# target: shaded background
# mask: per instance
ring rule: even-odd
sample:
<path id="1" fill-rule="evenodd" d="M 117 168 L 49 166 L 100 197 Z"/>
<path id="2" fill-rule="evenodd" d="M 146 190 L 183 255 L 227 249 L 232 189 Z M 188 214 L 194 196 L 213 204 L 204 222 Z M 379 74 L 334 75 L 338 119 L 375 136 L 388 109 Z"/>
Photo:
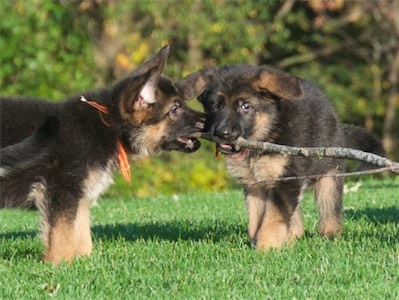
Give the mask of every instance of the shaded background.
<path id="1" fill-rule="evenodd" d="M 281 1 L 217 0 L 140 1 L 88 0 L 78 1 L 8 0 L 0 2 L 0 90 L 2 95 L 22 95 L 47 98 L 57 101 L 68 95 L 108 85 L 127 74 L 158 51 L 164 44 L 171 43 L 173 48 L 164 73 L 175 80 L 201 68 L 230 63 L 268 64 L 319 84 L 333 102 L 342 121 L 368 128 L 382 139 L 388 156 L 398 161 L 399 115 L 399 1 L 391 0 L 346 1 L 340 0 Z M 200 190 L 210 191 L 227 189 L 234 185 L 225 172 L 223 159 L 215 160 L 211 143 L 203 142 L 204 147 L 194 154 L 165 153 L 158 157 L 137 161 L 132 164 L 132 186 L 128 186 L 118 175 L 117 182 L 108 192 L 108 197 L 142 197 L 163 193 L 170 194 Z M 197 101 L 190 101 L 192 107 L 201 108 Z"/>

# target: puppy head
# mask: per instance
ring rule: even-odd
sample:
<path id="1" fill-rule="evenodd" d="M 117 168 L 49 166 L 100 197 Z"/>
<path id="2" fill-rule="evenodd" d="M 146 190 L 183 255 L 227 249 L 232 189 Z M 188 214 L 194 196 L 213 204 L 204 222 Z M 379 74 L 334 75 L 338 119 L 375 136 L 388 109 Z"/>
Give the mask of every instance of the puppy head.
<path id="1" fill-rule="evenodd" d="M 240 137 L 253 140 L 264 141 L 272 141 L 276 132 L 275 125 L 278 121 L 280 101 L 300 101 L 302 94 L 302 83 L 301 79 L 281 71 L 264 66 L 260 67 L 245 65 L 228 65 L 209 69 L 205 69 L 187 76 L 176 84 L 184 98 L 198 97 L 203 106 L 207 116 L 206 127 L 221 151 L 227 154 L 232 154 L 238 151 L 232 144 Z"/>
<path id="2" fill-rule="evenodd" d="M 164 67 L 169 50 L 169 45 L 160 50 L 155 56 L 140 67 L 117 85 L 116 91 L 119 95 L 119 109 L 120 115 L 123 120 L 123 139 L 131 153 L 138 155 L 147 155 L 164 150 L 176 150 L 186 152 L 194 152 L 200 147 L 200 143 L 197 139 L 190 137 L 195 133 L 203 130 L 204 126 L 205 118 L 204 114 L 189 109 L 173 84 L 170 80 L 162 76 L 163 67 Z"/>

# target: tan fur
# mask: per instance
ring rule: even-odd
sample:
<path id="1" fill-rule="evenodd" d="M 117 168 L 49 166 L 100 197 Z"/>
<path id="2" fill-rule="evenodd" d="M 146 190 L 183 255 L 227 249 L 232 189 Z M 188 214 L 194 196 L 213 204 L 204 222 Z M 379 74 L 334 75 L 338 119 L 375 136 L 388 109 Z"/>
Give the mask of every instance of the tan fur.
<path id="1" fill-rule="evenodd" d="M 60 264 L 62 261 L 69 262 L 76 256 L 90 255 L 92 251 L 92 241 L 90 231 L 90 213 L 89 211 L 90 203 L 86 201 L 81 201 L 80 200 L 75 220 L 72 220 L 64 215 L 56 220 L 54 225 L 50 227 L 47 239 L 48 243 L 45 245 L 44 258 L 45 261 L 54 263 L 56 265 Z"/>
<path id="2" fill-rule="evenodd" d="M 333 206 L 334 202 L 330 200 L 333 199 L 339 194 L 335 180 L 333 177 L 323 177 L 316 182 L 314 186 L 314 191 L 317 205 L 318 205 L 320 217 L 319 226 L 319 233 L 328 237 L 333 238 L 340 235 L 342 231 L 342 214 L 337 212 L 336 208 Z"/>
<path id="3" fill-rule="evenodd" d="M 195 90 L 199 91 L 200 90 L 204 90 L 207 84 L 207 80 L 203 77 L 201 77 L 203 76 L 199 77 L 197 81 L 195 82 L 194 89 Z M 193 95 L 189 98 L 194 98 L 195 96 Z"/>
<path id="4" fill-rule="evenodd" d="M 0 167 L 0 178 L 2 177 L 6 177 L 9 171 L 8 168 L 4 167 Z"/>
<path id="5" fill-rule="evenodd" d="M 75 253 L 80 256 L 90 255 L 92 251 L 92 241 L 90 227 L 90 202 L 86 201 L 80 201 L 76 217 L 74 224 L 74 235 L 76 243 L 76 249 Z"/>
<path id="6" fill-rule="evenodd" d="M 283 175 L 285 168 L 286 164 L 288 163 L 288 159 L 281 155 L 276 155 L 264 155 L 257 159 L 251 160 L 251 167 L 253 171 L 255 179 L 259 182 L 259 181 L 263 181 L 277 178 Z"/>
<path id="7" fill-rule="evenodd" d="M 303 199 L 304 193 L 307 187 L 307 184 L 303 184 L 300 194 L 298 198 L 298 204 L 295 209 L 291 216 L 290 222 L 289 235 L 288 239 L 289 241 L 293 241 L 297 238 L 301 238 L 304 234 L 305 232 L 303 223 L 300 210 L 300 203 L 301 203 Z"/>
<path id="8" fill-rule="evenodd" d="M 130 120 L 130 121 L 135 123 L 137 124 L 141 124 L 146 120 L 152 115 L 152 109 L 148 108 L 148 109 L 141 111 L 136 111 L 131 115 Z"/>
<path id="9" fill-rule="evenodd" d="M 260 75 L 259 79 L 254 82 L 254 88 L 258 90 L 266 90 L 284 99 L 294 99 L 298 97 L 302 94 L 301 88 L 299 83 L 299 79 L 293 76 L 289 76 L 268 71 L 263 71 Z"/>
<path id="10" fill-rule="evenodd" d="M 49 199 L 46 191 L 46 187 L 45 182 L 37 182 L 32 184 L 30 192 L 27 199 L 29 202 L 33 202 L 38 209 L 41 217 L 41 224 L 40 226 L 41 238 L 45 246 L 49 244 L 49 239 L 48 241 L 50 226 L 48 218 L 48 211 L 47 211 Z"/>
<path id="11" fill-rule="evenodd" d="M 256 245 L 256 235 L 260 226 L 261 226 L 266 207 L 266 203 L 264 199 L 264 192 L 261 186 L 251 186 L 247 191 L 246 199 L 248 214 L 248 231 L 249 237 L 252 243 Z"/>
<path id="12" fill-rule="evenodd" d="M 138 158 L 151 155 L 160 151 L 159 145 L 161 140 L 167 133 L 167 121 L 160 122 L 162 123 L 148 126 L 140 130 L 144 130 L 135 139 L 136 154 L 136 158 Z"/>
<path id="13" fill-rule="evenodd" d="M 72 260 L 76 253 L 76 241 L 74 235 L 74 230 L 73 221 L 65 217 L 60 217 L 50 229 L 48 235 L 48 244 L 46 247 L 44 254 L 44 259 L 45 261 L 54 263 L 56 265 L 60 264 L 62 261 L 69 262 Z"/>
<path id="14" fill-rule="evenodd" d="M 270 180 L 275 179 L 283 175 L 286 166 L 289 160 L 282 155 L 276 154 L 271 154 L 247 159 L 245 158 L 241 158 L 237 159 L 233 157 L 227 157 L 227 168 L 231 175 L 239 179 L 240 183 L 247 185 L 253 184 L 258 182 Z"/>
<path id="15" fill-rule="evenodd" d="M 136 124 L 141 124 L 150 117 L 152 113 L 152 109 L 151 108 L 147 108 L 142 110 L 134 111 L 128 111 L 121 103 L 120 108 L 120 113 L 123 119 L 129 121 L 129 122 L 133 122 Z"/>
<path id="16" fill-rule="evenodd" d="M 269 118 L 266 114 L 257 112 L 255 116 L 255 120 L 254 122 L 255 126 L 254 129 L 254 133 L 251 137 L 252 140 L 260 140 L 265 136 L 267 136 L 267 134 L 271 129 L 272 125 L 269 120 Z"/>
<path id="17" fill-rule="evenodd" d="M 291 216 L 290 220 L 288 241 L 292 241 L 303 236 L 304 234 L 304 227 L 300 212 L 300 210 L 299 206 L 298 206 Z"/>
<path id="18" fill-rule="evenodd" d="M 263 221 L 257 233 L 257 249 L 264 250 L 268 250 L 272 248 L 280 249 L 284 243 L 288 240 L 289 226 L 289 215 L 284 211 L 277 207 L 273 201 L 270 197 L 266 202 L 266 210 L 264 216 Z"/>
<path id="19" fill-rule="evenodd" d="M 108 162 L 107 167 L 103 168 L 94 169 L 88 172 L 88 176 L 86 178 L 83 183 L 83 188 L 84 198 L 91 203 L 97 199 L 113 182 L 112 175 L 112 170 L 113 162 L 112 160 Z"/>
<path id="20" fill-rule="evenodd" d="M 57 265 L 63 261 L 70 262 L 76 256 L 90 255 L 92 251 L 92 241 L 90 231 L 90 204 L 112 183 L 111 170 L 111 161 L 107 168 L 94 170 L 90 171 L 84 183 L 84 198 L 79 201 L 76 216 L 73 220 L 65 216 L 60 217 L 51 227 L 48 217 L 49 200 L 47 196 L 45 183 L 39 182 L 32 185 L 31 191 L 28 196 L 28 201 L 33 201 L 39 210 L 41 217 L 41 236 L 45 247 L 44 256 L 44 260 L 51 262 Z"/>
<path id="21" fill-rule="evenodd" d="M 241 158 L 227 157 L 227 166 L 231 175 L 237 178 L 243 184 L 247 186 L 247 193 L 246 198 L 248 213 L 248 233 L 251 240 L 259 249 L 280 248 L 284 241 L 288 240 L 289 216 L 282 212 L 274 205 L 272 197 L 268 191 L 272 186 L 266 186 L 262 184 L 254 185 L 254 183 L 277 178 L 283 175 L 288 161 L 283 155 L 265 155 L 260 157 L 248 158 Z"/>
<path id="22" fill-rule="evenodd" d="M 256 81 L 254 85 L 255 89 L 259 90 L 260 89 L 266 89 L 271 92 L 274 93 L 278 92 L 281 88 L 281 81 L 280 77 L 272 73 L 267 72 L 263 72 L 260 77 L 258 81 Z"/>

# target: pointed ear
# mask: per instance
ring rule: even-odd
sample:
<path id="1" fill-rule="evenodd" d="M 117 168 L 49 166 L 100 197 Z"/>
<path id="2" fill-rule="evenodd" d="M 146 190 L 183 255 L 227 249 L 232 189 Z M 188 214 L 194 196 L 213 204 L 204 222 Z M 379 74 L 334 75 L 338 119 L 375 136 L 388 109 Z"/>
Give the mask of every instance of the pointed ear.
<path id="1" fill-rule="evenodd" d="M 158 79 L 160 76 L 160 70 L 158 67 L 154 67 L 146 72 L 137 76 L 130 76 L 123 81 L 122 84 L 121 98 L 120 107 L 121 113 L 124 118 L 128 118 L 135 111 L 139 111 L 147 109 L 151 103 L 156 103 L 156 90 Z"/>
<path id="2" fill-rule="evenodd" d="M 193 73 L 182 79 L 174 84 L 179 94 L 186 100 L 197 98 L 199 96 L 203 93 L 211 81 L 214 73 L 210 70 L 202 70 L 195 73 Z"/>
<path id="3" fill-rule="evenodd" d="M 302 97 L 303 93 L 302 88 L 302 80 L 299 78 L 279 70 L 263 67 L 259 74 L 257 79 L 254 84 L 255 89 L 259 90 L 263 90 L 268 92 L 276 96 L 281 98 L 286 99 L 296 100 Z"/>
<path id="4" fill-rule="evenodd" d="M 162 48 L 149 60 L 137 68 L 129 77 L 133 82 L 127 85 L 124 92 L 123 91 L 122 104 L 126 113 L 132 113 L 133 110 L 137 111 L 146 109 L 150 104 L 156 102 L 155 92 L 158 80 L 162 73 L 170 50 L 170 44 Z"/>
<path id="5" fill-rule="evenodd" d="M 138 67 L 131 75 L 136 76 L 143 74 L 147 72 L 152 68 L 156 66 L 160 69 L 160 73 L 162 73 L 165 64 L 170 50 L 170 45 L 167 45 L 162 48 L 150 59 Z"/>

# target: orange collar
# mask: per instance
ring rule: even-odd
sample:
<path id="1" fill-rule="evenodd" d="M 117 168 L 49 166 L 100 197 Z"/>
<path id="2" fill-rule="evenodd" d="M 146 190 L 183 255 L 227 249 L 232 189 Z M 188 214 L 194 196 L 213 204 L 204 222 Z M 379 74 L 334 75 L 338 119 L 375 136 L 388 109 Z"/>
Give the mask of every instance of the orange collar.
<path id="1" fill-rule="evenodd" d="M 131 177 L 130 166 L 126 152 L 126 151 L 120 139 L 117 140 L 118 158 L 118 162 L 121 174 L 128 183 L 131 184 Z M 108 107 L 101 105 L 94 101 L 90 101 L 86 100 L 82 95 L 81 100 L 81 101 L 97 109 L 103 122 L 107 127 L 111 127 L 111 124 L 107 123 L 104 119 L 101 113 L 107 114 L 110 112 L 109 111 Z"/>

